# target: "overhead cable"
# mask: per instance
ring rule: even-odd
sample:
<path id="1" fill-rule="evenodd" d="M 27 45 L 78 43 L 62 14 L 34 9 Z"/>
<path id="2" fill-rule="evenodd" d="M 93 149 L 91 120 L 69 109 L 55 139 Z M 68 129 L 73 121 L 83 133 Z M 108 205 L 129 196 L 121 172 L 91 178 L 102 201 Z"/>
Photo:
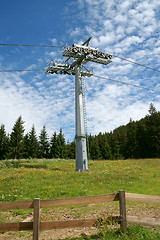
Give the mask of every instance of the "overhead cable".
<path id="1" fill-rule="evenodd" d="M 103 79 L 110 81 L 115 82 L 122 84 L 125 84 L 126 85 L 135 87 L 147 90 L 155 92 L 160 93 L 160 90 L 157 90 L 145 87 L 133 84 L 124 82 L 123 81 L 115 80 L 110 78 L 98 76 L 93 74 L 92 76 L 95 77 Z"/>
<path id="2" fill-rule="evenodd" d="M 62 46 L 48 45 L 39 45 L 25 44 L 6 44 L 0 43 L 0 46 L 18 46 L 31 47 L 49 47 L 62 48 L 66 47 L 67 46 Z"/>
<path id="3" fill-rule="evenodd" d="M 45 71 L 45 69 L 26 69 L 24 70 L 0 70 L 0 72 L 26 72 L 24 71 L 29 72 L 41 71 Z"/>
<path id="4" fill-rule="evenodd" d="M 113 57 L 118 58 L 122 60 L 126 61 L 130 63 L 135 64 L 148 69 L 158 72 L 160 72 L 160 70 L 155 69 L 151 67 L 141 64 L 131 60 L 120 57 L 113 55 L 112 54 Z"/>

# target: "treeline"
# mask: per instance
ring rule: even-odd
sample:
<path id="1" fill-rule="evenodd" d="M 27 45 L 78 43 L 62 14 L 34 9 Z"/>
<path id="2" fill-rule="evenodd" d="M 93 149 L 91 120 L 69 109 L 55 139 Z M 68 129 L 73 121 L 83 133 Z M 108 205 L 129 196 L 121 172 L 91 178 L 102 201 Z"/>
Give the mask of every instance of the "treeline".
<path id="1" fill-rule="evenodd" d="M 118 127 L 113 131 L 109 133 L 100 134 L 93 136 L 91 135 L 87 137 L 88 159 L 94 159 L 107 160 L 111 159 L 146 158 L 160 158 L 160 111 L 159 113 L 151 102 L 149 109 L 149 114 L 145 116 L 145 117 L 138 121 L 130 121 L 127 125 Z M 32 158 L 58 158 L 75 159 L 75 142 L 66 142 L 61 128 L 59 133 L 54 132 L 50 140 L 44 125 L 38 138 L 36 132 L 34 125 L 32 127 L 30 131 L 26 134 L 23 133 L 25 132 L 24 125 L 21 115 L 17 120 L 13 127 L 11 134 L 6 135 L 5 127 L 4 123 L 0 126 L 0 159 L 9 159 Z"/>
<path id="2" fill-rule="evenodd" d="M 130 121 L 127 125 L 118 127 L 112 132 L 104 134 L 100 133 L 96 136 L 88 136 L 90 159 L 121 159 L 136 158 L 134 159 L 143 158 L 160 158 L 160 112 L 157 112 L 153 104 L 151 102 L 149 110 L 149 114 L 145 116 L 145 117 L 138 121 L 132 121 L 130 118 Z"/>
<path id="3" fill-rule="evenodd" d="M 67 158 L 74 159 L 75 157 L 75 143 L 73 142 L 69 143 L 69 142 L 65 143 L 65 138 L 62 132 L 62 131 L 61 127 L 58 135 L 55 131 L 52 135 L 51 139 L 49 139 L 46 129 L 44 125 L 40 133 L 39 137 L 37 137 L 36 131 L 34 125 L 32 127 L 30 131 L 26 134 L 24 134 L 25 131 L 24 126 L 24 121 L 22 120 L 22 116 L 20 116 L 15 123 L 13 127 L 12 131 L 10 135 L 8 134 L 7 136 L 5 129 L 5 125 L 3 124 L 1 125 L 0 130 L 0 159 L 10 159 L 33 158 Z"/>

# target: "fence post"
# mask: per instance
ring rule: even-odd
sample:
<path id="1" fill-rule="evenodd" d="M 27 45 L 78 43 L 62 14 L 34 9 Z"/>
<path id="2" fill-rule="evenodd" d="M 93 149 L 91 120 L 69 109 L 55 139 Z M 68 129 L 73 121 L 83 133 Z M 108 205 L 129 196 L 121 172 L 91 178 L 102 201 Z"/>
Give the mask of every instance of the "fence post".
<path id="1" fill-rule="evenodd" d="M 126 232 L 127 231 L 127 227 L 126 214 L 126 205 L 125 192 L 124 190 L 120 190 L 119 193 L 119 198 L 120 214 L 121 221 L 120 225 L 121 229 L 122 232 Z"/>
<path id="2" fill-rule="evenodd" d="M 34 210 L 33 225 L 33 240 L 39 240 L 39 218 L 40 204 L 40 200 L 39 198 L 35 198 L 34 201 Z"/>

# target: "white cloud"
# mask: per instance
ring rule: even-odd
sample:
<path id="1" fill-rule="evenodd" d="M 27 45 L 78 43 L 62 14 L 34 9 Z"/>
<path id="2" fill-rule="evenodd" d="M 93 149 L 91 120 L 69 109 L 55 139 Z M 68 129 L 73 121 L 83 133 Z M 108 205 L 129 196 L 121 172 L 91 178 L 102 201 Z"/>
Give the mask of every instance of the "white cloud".
<path id="1" fill-rule="evenodd" d="M 51 41 L 53 45 L 59 45 L 57 43 L 57 39 L 56 38 L 53 38 L 49 40 Z"/>
<path id="2" fill-rule="evenodd" d="M 81 33 L 81 29 L 77 27 L 75 29 L 71 31 L 70 36 L 71 38 L 75 38 L 73 37 L 76 36 L 80 34 Z"/>

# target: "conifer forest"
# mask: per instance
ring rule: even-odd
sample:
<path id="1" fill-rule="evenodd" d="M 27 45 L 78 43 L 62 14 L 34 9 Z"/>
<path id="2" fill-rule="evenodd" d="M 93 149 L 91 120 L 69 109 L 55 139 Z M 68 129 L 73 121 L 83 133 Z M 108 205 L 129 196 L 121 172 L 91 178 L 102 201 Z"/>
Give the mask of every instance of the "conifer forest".
<path id="1" fill-rule="evenodd" d="M 87 136 L 87 140 L 88 158 L 94 160 L 102 160 L 125 159 L 132 158 L 136 159 L 143 158 L 160 158 L 160 111 L 159 113 L 151 102 L 149 108 L 148 113 L 145 117 L 138 121 L 132 121 L 132 118 L 127 125 L 120 126 L 114 130 L 108 133 L 101 133 L 101 132 L 97 135 L 92 136 L 92 135 Z M 21 115 L 19 116 L 12 129 L 11 133 L 7 135 L 5 128 L 5 124 L 1 124 L 0 129 L 0 160 L 4 159 L 45 158 L 52 158 L 75 159 L 75 142 L 66 142 L 65 137 L 62 131 L 62 128 L 60 128 L 59 132 L 53 132 L 52 137 L 49 139 L 47 131 L 44 125 L 39 136 L 37 136 L 34 124 L 31 129 L 28 133 L 24 134 L 25 130 L 24 126 L 24 122 Z"/>

